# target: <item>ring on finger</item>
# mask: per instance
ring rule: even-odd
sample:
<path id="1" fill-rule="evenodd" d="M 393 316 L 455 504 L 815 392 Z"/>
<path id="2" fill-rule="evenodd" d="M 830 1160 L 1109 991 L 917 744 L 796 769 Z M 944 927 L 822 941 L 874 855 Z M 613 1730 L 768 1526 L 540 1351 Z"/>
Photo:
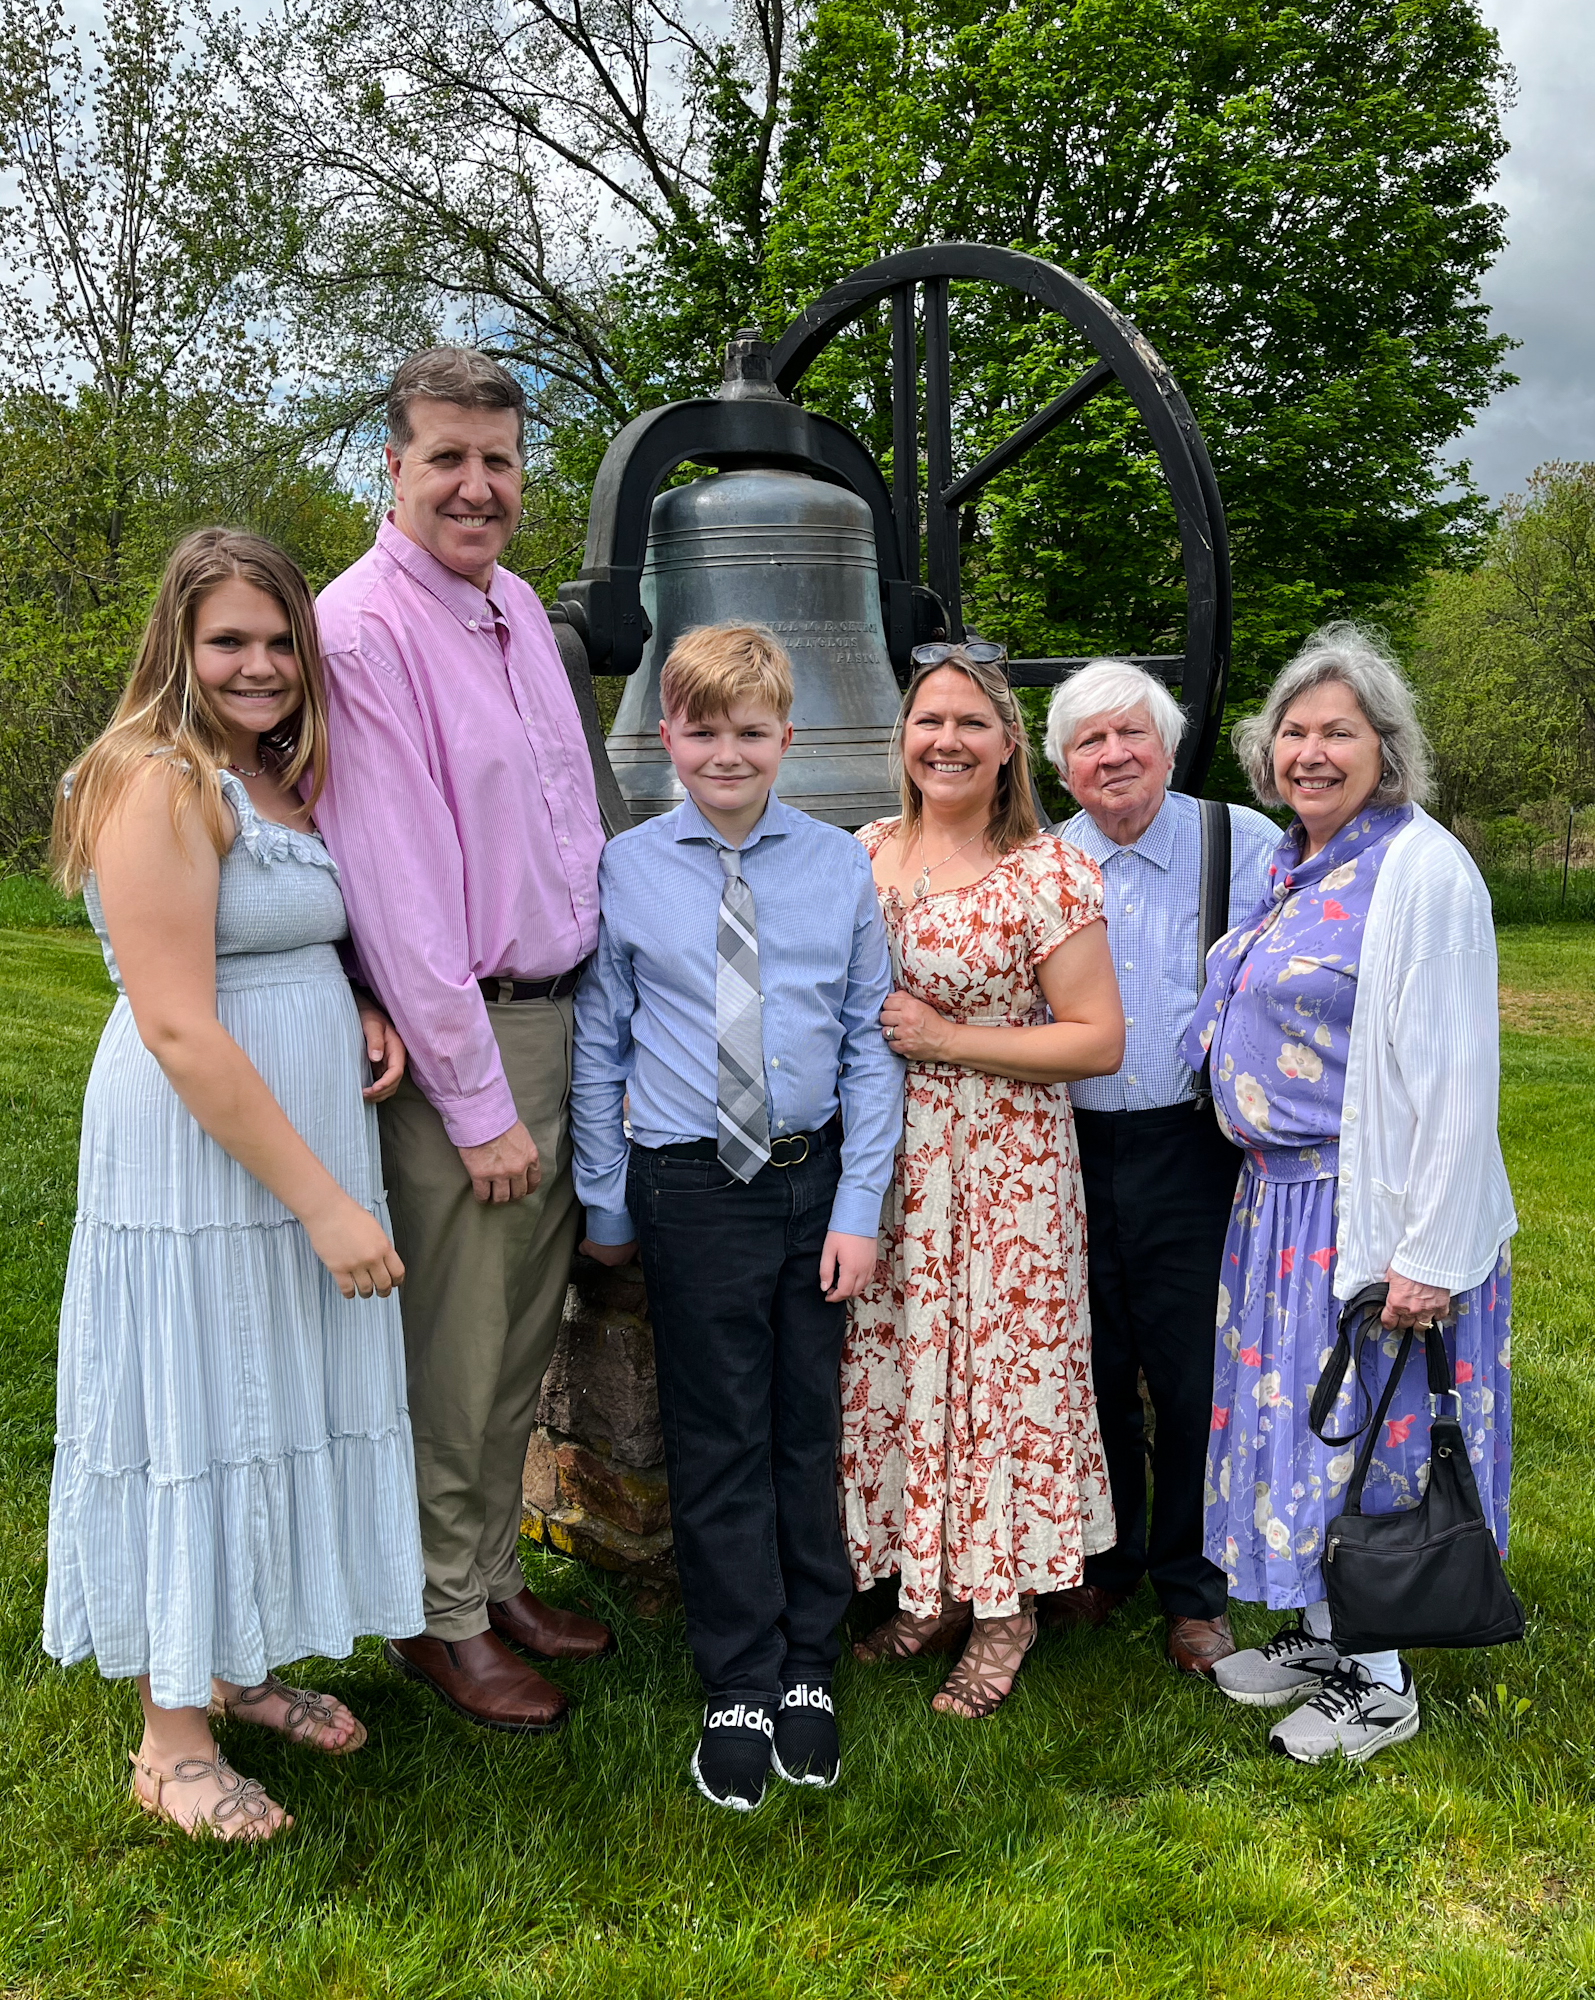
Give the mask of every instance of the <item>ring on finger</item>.
<path id="1" fill-rule="evenodd" d="M 896 1032 L 895 1028 L 891 1027 L 887 1027 L 882 1030 L 884 1040 L 891 1043 L 895 1038 Z"/>

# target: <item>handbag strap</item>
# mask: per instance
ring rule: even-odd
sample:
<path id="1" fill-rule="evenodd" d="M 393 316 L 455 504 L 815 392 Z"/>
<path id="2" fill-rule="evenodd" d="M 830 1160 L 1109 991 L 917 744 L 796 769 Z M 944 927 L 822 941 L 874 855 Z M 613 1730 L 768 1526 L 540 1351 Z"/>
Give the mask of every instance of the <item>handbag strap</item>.
<path id="1" fill-rule="evenodd" d="M 1353 1364 L 1358 1385 L 1370 1403 L 1362 1372 L 1363 1355 L 1371 1340 L 1383 1340 L 1382 1310 L 1388 1296 L 1388 1284 L 1381 1282 L 1366 1287 L 1344 1306 L 1339 1318 L 1335 1346 L 1309 1406 L 1309 1426 L 1322 1442 L 1332 1445 L 1350 1444 L 1367 1431 L 1346 1490 L 1344 1512 L 1359 1514 L 1362 1491 L 1384 1421 L 1401 1380 L 1418 1328 L 1406 1328 L 1379 1402 L 1369 1418 L 1344 1436 L 1331 1435 L 1324 1427 L 1338 1397 L 1349 1364 Z M 1423 1340 L 1429 1393 L 1433 1397 L 1456 1393 L 1440 1324 L 1426 1328 Z"/>
<path id="2" fill-rule="evenodd" d="M 1352 1364 L 1355 1341 L 1357 1383 L 1367 1394 L 1360 1365 L 1370 1326 L 1377 1323 L 1389 1293 L 1387 1283 L 1371 1283 L 1343 1306 L 1338 1319 L 1336 1338 L 1331 1354 L 1314 1392 L 1309 1409 L 1309 1428 L 1327 1445 L 1351 1444 L 1362 1434 L 1365 1424 L 1344 1435 L 1334 1435 L 1324 1429 L 1341 1391 L 1348 1367 Z"/>
<path id="3" fill-rule="evenodd" d="M 1367 1435 L 1357 1457 L 1352 1476 L 1347 1485 L 1343 1511 L 1352 1515 L 1360 1514 L 1360 1503 L 1365 1479 L 1370 1467 L 1381 1429 L 1406 1365 L 1416 1330 L 1409 1326 L 1404 1330 L 1400 1347 L 1378 1405 L 1367 1428 Z M 1360 1338 L 1365 1341 L 1367 1336 L 1365 1331 Z"/>

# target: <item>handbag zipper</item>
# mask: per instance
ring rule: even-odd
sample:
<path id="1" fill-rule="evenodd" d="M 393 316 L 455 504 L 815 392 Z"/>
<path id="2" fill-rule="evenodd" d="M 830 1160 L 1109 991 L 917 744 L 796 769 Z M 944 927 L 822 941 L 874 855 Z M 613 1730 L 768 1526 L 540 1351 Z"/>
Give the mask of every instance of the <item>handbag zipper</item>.
<path id="1" fill-rule="evenodd" d="M 1489 1531 L 1489 1525 L 1481 1516 L 1455 1525 L 1439 1532 L 1422 1546 L 1431 1549 L 1447 1543 L 1463 1535 Z M 1371 1557 L 1390 1556 L 1403 1557 L 1410 1554 L 1410 1550 L 1387 1551 L 1364 1543 L 1364 1553 Z M 1346 1537 L 1336 1535 L 1328 1538 L 1324 1560 L 1326 1565 L 1333 1563 L 1335 1549 Z M 1368 1518 L 1390 1518 L 1388 1515 Z"/>

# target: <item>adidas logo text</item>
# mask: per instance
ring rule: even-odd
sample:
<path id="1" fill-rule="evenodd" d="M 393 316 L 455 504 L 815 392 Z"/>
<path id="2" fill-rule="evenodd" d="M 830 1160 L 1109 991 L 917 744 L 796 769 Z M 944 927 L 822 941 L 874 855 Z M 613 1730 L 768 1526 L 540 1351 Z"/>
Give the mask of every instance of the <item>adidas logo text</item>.
<path id="1" fill-rule="evenodd" d="M 717 1710 L 708 1715 L 705 1727 L 709 1729 L 726 1728 L 746 1728 L 757 1731 L 767 1737 L 773 1737 L 773 1723 L 761 1706 L 750 1707 L 737 1703 L 730 1707 Z"/>
<path id="2" fill-rule="evenodd" d="M 798 1684 L 784 1691 L 782 1703 L 783 1709 L 808 1707 L 822 1710 L 826 1713 L 834 1715 L 834 1705 L 828 1689 L 818 1684 Z"/>

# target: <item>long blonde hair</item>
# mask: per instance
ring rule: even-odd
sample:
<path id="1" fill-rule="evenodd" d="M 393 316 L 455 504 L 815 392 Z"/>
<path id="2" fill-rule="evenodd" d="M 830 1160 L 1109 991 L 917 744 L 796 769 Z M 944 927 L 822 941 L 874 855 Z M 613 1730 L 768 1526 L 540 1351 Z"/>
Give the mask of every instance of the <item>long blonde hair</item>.
<path id="1" fill-rule="evenodd" d="M 1000 769 L 986 839 L 999 857 L 1031 840 L 1040 829 L 1033 800 L 1027 728 L 1001 663 L 977 661 L 958 649 L 941 659 L 918 668 L 905 690 L 891 740 L 891 764 L 899 786 L 901 806 L 900 838 L 905 844 L 919 829 L 923 810 L 922 792 L 908 773 L 902 753 L 903 734 L 922 684 L 933 674 L 949 668 L 966 676 L 991 704 L 1013 752 Z"/>
<path id="2" fill-rule="evenodd" d="M 92 871 L 95 846 L 148 757 L 159 750 L 171 753 L 173 826 L 195 810 L 218 855 L 227 852 L 235 833 L 218 774 L 229 759 L 231 737 L 194 670 L 194 628 L 200 603 L 212 590 L 236 577 L 260 590 L 281 605 L 291 636 L 304 694 L 299 708 L 260 741 L 283 783 L 292 789 L 308 771 L 312 783 L 307 803 L 313 805 L 326 779 L 327 723 L 319 637 L 312 594 L 298 566 L 274 544 L 242 531 L 207 527 L 185 536 L 169 557 L 125 689 L 109 725 L 74 764 L 58 791 L 52 827 L 52 864 L 57 879 L 70 894 Z"/>

